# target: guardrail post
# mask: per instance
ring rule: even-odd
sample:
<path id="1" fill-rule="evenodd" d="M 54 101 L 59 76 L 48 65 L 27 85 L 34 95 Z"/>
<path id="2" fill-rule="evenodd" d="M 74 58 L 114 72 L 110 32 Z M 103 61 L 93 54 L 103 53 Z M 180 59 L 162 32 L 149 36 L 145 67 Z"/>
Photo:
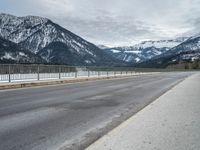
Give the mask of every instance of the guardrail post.
<path id="1" fill-rule="evenodd" d="M 78 72 L 76 70 L 75 74 L 75 78 L 77 78 L 78 74 L 77 75 Z"/>
<path id="2" fill-rule="evenodd" d="M 11 82 L 11 68 L 10 63 L 8 67 L 9 78 L 9 82 Z"/>
<path id="3" fill-rule="evenodd" d="M 61 66 L 59 66 L 59 79 L 61 79 Z"/>
<path id="4" fill-rule="evenodd" d="M 100 77 L 100 71 L 98 71 L 98 77 Z"/>
<path id="5" fill-rule="evenodd" d="M 90 77 L 90 71 L 88 69 L 88 77 Z"/>
<path id="6" fill-rule="evenodd" d="M 40 78 L 40 68 L 38 64 L 37 66 L 37 79 L 39 82 Z"/>

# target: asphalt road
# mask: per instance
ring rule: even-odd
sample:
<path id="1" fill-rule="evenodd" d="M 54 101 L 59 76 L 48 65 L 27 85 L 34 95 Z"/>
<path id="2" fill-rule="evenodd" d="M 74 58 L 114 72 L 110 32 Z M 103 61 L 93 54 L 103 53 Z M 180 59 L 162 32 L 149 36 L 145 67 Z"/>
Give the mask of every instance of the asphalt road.
<path id="1" fill-rule="evenodd" d="M 193 73 L 177 73 L 165 73 L 153 75 L 143 75 L 139 77 L 135 77 L 120 79 L 96 81 L 62 85 L 12 90 L 0 91 L 0 150 L 33 150 L 70 149 L 82 149 L 89 144 L 119 124 L 130 116 L 137 112 L 182 80 Z"/>

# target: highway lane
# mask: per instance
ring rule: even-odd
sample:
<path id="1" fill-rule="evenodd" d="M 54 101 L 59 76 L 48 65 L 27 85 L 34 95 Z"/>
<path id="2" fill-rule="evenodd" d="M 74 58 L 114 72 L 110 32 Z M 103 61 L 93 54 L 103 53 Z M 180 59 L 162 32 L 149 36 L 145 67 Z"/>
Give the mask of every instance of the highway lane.
<path id="1" fill-rule="evenodd" d="M 164 73 L 152 75 L 143 75 L 139 77 L 134 77 L 121 79 L 109 80 L 95 81 L 71 84 L 22 89 L 0 91 L 0 149 L 3 150 L 33 150 L 74 149 L 82 149 L 96 139 L 108 131 L 116 126 L 130 116 L 137 112 L 150 103 L 163 93 L 182 80 L 193 73 L 173 72 L 175 73 Z"/>

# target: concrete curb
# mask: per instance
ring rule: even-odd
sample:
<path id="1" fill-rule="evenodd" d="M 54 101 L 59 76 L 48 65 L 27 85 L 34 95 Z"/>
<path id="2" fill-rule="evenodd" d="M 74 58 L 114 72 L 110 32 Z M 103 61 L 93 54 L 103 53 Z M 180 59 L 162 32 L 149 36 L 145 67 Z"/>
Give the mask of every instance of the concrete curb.
<path id="1" fill-rule="evenodd" d="M 6 83 L 0 84 L 0 90 L 11 89 L 23 88 L 30 87 L 43 86 L 52 85 L 63 84 L 70 83 L 74 83 L 88 81 L 101 80 L 105 80 L 117 78 L 124 78 L 129 77 L 138 76 L 141 74 L 134 74 L 134 75 L 118 76 L 102 77 L 95 77 L 79 78 L 71 79 L 57 80 L 53 80 L 37 81 L 26 82 L 14 83 Z M 150 73 L 146 75 L 151 75 L 151 73 Z"/>

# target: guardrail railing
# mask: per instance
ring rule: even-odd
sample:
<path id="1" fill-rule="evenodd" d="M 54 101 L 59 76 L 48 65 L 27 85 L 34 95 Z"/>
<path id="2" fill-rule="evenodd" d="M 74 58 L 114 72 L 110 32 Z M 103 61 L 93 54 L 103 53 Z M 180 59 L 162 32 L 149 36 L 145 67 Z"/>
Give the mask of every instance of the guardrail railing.
<path id="1" fill-rule="evenodd" d="M 36 80 L 59 79 L 85 77 L 89 77 L 112 76 L 127 75 L 139 73 L 144 72 L 154 72 L 173 71 L 170 69 L 162 69 L 144 68 L 124 67 L 101 67 L 81 66 L 82 67 L 77 66 L 57 65 L 47 65 L 39 64 L 41 65 L 35 64 L 0 64 L 0 82 L 13 82 L 17 81 Z"/>
<path id="2" fill-rule="evenodd" d="M 58 79 L 59 79 L 85 77 L 92 77 L 97 76 L 95 77 L 105 76 L 109 76 L 126 75 L 134 73 L 134 68 L 116 67 L 83 67 L 60 65 L 48 65 L 28 64 L 0 64 L 0 82 L 12 82 L 16 81 L 37 80 Z"/>

